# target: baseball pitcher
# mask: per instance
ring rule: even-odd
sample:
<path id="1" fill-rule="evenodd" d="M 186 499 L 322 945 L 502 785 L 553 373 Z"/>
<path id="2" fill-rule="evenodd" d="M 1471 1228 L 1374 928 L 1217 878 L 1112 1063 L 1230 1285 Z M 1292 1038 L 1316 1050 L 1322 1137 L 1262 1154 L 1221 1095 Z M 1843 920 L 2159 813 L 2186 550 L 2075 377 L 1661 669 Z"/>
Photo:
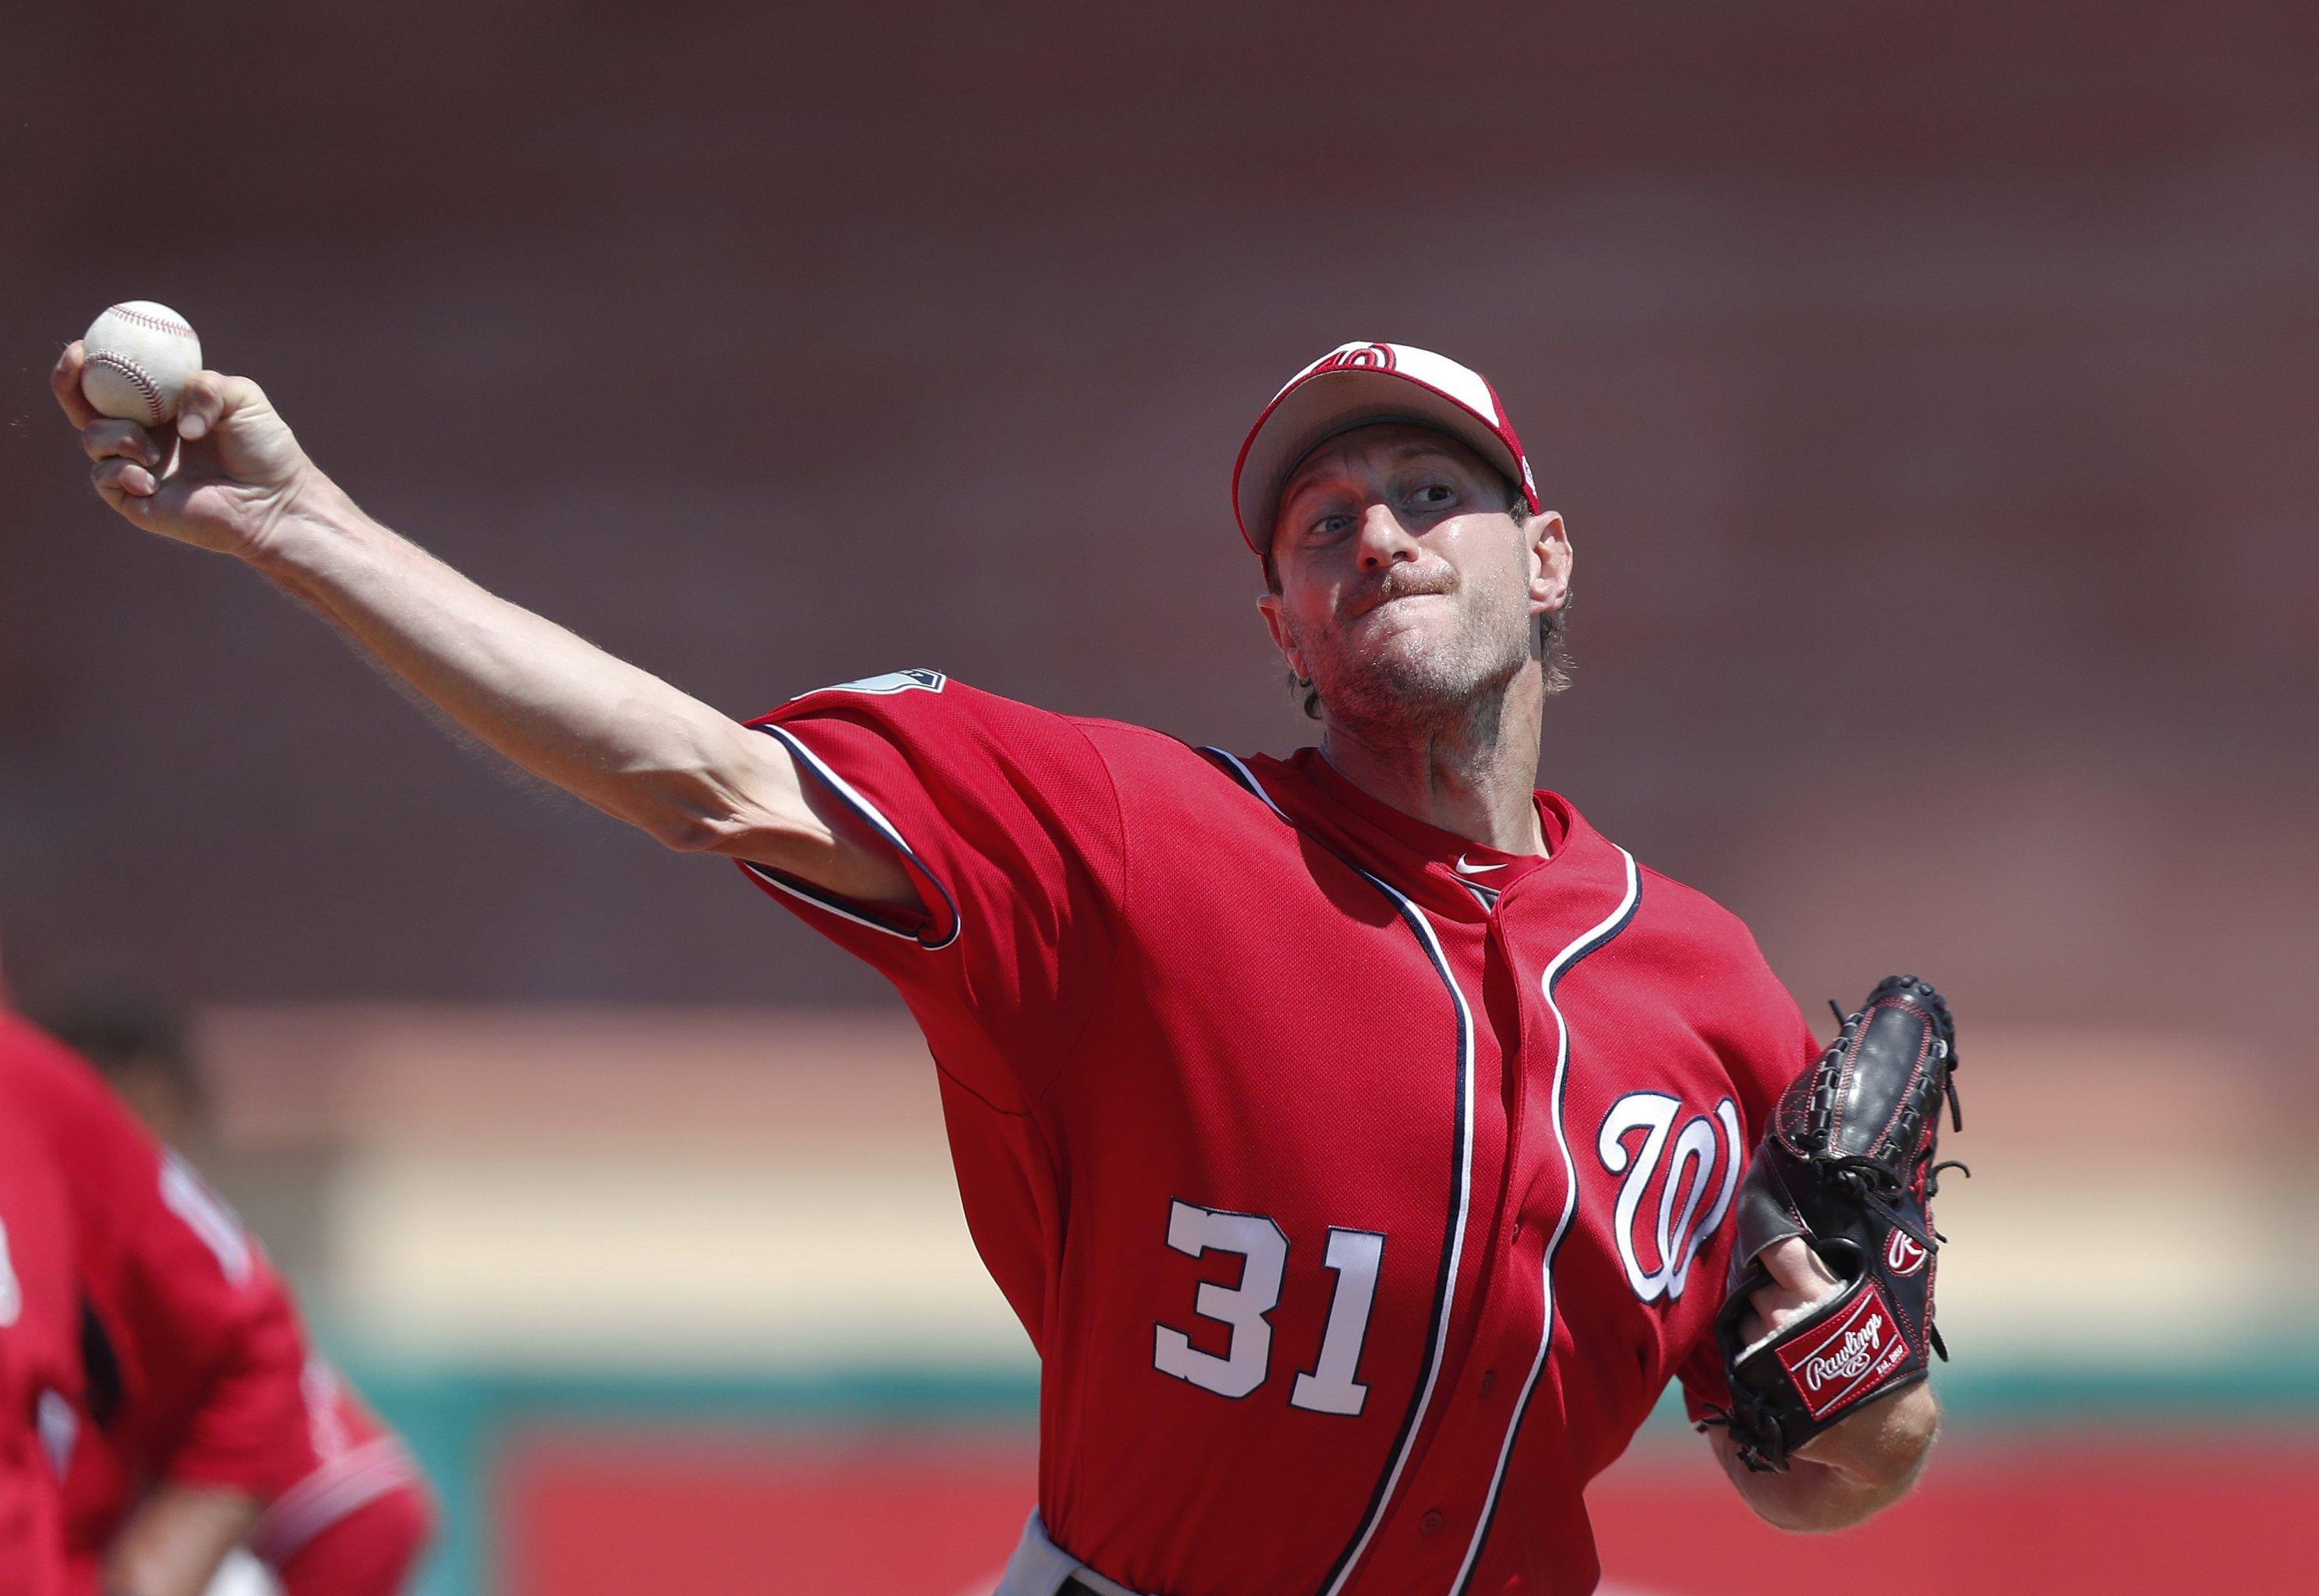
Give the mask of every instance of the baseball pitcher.
<path id="1" fill-rule="evenodd" d="M 315 467 L 253 383 L 200 372 L 168 432 L 94 417 L 70 347 L 54 378 L 107 503 L 148 531 L 234 556 L 320 612 L 472 734 L 527 770 L 681 850 L 729 855 L 760 888 L 889 978 L 923 1027 L 938 1069 L 964 1206 L 979 1250 L 1042 1356 L 1040 1499 L 1000 1589 L 1012 1596 L 1586 1592 L 1598 1573 L 1582 1494 L 1676 1379 L 1731 1481 L 1764 1519 L 1800 1530 L 1846 1526 L 1899 1499 L 1920 1470 L 1938 1422 L 1930 1390 L 1933 1145 L 1954 1054 L 1947 1012 L 1929 986 L 1895 977 L 1822 1050 L 1737 919 L 1603 837 L 1565 797 L 1532 789 L 1571 587 L 1572 547 L 1489 383 L 1455 361 L 1404 345 L 1347 344 L 1296 374 L 1257 419 L 1233 473 L 1232 509 L 1265 583 L 1257 604 L 1321 735 L 1283 760 L 1193 747 L 1137 726 L 1047 714 L 919 668 L 803 693 L 743 724 L 490 593 L 373 519 Z"/>

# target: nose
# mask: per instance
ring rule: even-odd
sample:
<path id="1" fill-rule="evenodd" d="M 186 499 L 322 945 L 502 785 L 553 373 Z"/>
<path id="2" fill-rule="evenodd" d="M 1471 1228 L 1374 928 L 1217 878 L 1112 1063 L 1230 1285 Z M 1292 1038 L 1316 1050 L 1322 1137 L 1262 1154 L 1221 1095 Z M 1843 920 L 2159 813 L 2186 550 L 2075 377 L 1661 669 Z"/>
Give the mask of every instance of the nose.
<path id="1" fill-rule="evenodd" d="M 1397 561 L 1416 559 L 1420 550 L 1416 540 L 1387 504 L 1375 501 L 1364 509 L 1359 525 L 1358 545 L 1360 568 L 1365 571 L 1379 570 Z"/>

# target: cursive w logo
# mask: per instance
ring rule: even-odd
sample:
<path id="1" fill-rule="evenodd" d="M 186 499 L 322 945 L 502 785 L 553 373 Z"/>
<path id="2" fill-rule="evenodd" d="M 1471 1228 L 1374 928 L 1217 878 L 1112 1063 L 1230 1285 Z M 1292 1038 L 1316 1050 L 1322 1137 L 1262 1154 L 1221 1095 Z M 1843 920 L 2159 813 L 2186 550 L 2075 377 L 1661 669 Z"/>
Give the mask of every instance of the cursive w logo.
<path id="1" fill-rule="evenodd" d="M 1674 1129 L 1682 1101 L 1660 1092 L 1634 1092 L 1613 1103 L 1598 1133 L 1598 1153 L 1606 1169 L 1622 1176 L 1613 1217 L 1614 1240 L 1630 1285 L 1643 1303 L 1681 1298 L 1697 1250 L 1722 1221 L 1736 1188 L 1741 1163 L 1741 1132 L 1736 1107 L 1728 1096 L 1718 1104 L 1712 1117 L 1694 1115 Z M 1630 1150 L 1628 1138 L 1642 1132 L 1640 1150 Z M 1710 1190 L 1714 1200 L 1701 1211 Z"/>
<path id="2" fill-rule="evenodd" d="M 1346 369 L 1396 370 L 1398 363 L 1393 348 L 1384 344 L 1344 345 L 1314 365 L 1313 374 Z"/>

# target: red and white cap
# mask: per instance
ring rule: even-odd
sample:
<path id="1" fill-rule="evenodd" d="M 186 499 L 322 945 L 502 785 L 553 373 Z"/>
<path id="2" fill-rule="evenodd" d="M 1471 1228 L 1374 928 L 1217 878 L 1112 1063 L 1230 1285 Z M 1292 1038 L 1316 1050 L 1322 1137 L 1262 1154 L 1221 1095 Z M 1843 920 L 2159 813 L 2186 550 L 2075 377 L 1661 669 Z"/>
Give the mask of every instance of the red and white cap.
<path id="1" fill-rule="evenodd" d="M 1481 374 L 1439 354 L 1405 345 L 1354 341 L 1341 346 L 1293 376 L 1260 414 L 1241 451 L 1232 479 L 1235 512 L 1245 541 L 1262 557 L 1269 542 L 1281 490 L 1302 460 L 1326 439 L 1359 426 L 1395 421 L 1436 428 L 1463 441 L 1519 486 L 1532 513 L 1542 510 L 1527 456 L 1491 385 Z"/>

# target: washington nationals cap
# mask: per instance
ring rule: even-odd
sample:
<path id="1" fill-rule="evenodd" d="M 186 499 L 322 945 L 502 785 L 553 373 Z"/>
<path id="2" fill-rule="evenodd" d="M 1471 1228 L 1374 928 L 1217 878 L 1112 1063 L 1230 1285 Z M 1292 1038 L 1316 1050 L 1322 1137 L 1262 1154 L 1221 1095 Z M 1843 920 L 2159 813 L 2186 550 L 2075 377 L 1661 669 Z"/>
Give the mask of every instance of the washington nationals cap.
<path id="1" fill-rule="evenodd" d="M 1269 543 L 1281 491 L 1296 467 L 1321 442 L 1358 426 L 1395 421 L 1431 428 L 1458 438 L 1518 484 L 1532 513 L 1542 509 L 1521 444 L 1490 384 L 1481 374 L 1439 354 L 1405 345 L 1358 342 L 1342 345 L 1293 376 L 1260 414 L 1243 445 L 1233 474 L 1234 509 L 1245 541 L 1262 557 Z"/>

